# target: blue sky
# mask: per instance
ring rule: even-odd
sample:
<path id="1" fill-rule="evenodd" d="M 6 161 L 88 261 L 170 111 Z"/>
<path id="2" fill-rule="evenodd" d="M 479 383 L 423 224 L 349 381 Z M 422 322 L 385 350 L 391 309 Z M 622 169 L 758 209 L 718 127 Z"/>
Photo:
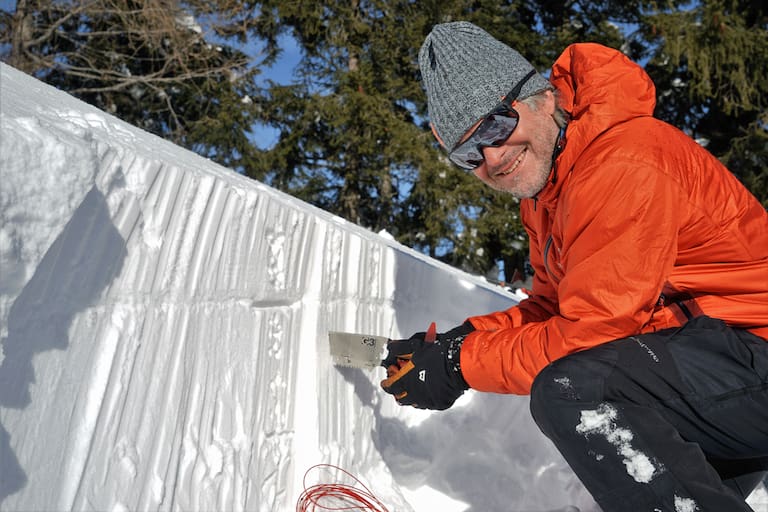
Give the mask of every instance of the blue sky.
<path id="1" fill-rule="evenodd" d="M 279 45 L 282 50 L 280 56 L 272 66 L 261 69 L 261 73 L 257 79 L 259 85 L 266 85 L 267 80 L 282 84 L 287 84 L 292 81 L 294 71 L 301 58 L 301 52 L 293 37 L 287 35 L 283 35 L 278 38 Z M 279 131 L 265 126 L 254 126 L 253 133 L 253 140 L 256 145 L 263 149 L 267 149 L 276 143 Z"/>

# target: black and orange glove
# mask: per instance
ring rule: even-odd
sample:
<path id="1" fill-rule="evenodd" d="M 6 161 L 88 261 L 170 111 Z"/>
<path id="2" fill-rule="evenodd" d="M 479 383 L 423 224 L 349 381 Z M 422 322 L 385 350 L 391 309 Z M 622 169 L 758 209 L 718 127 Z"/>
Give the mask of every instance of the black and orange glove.
<path id="1" fill-rule="evenodd" d="M 406 340 L 394 340 L 387 345 L 388 353 L 381 365 L 387 369 L 387 378 L 381 382 L 382 388 L 388 393 L 393 395 L 399 404 L 426 409 L 441 410 L 448 409 L 463 392 L 469 387 L 463 378 L 460 367 L 460 350 L 465 337 L 475 329 L 468 321 L 461 325 L 442 334 L 435 334 L 434 322 L 428 331 L 415 334 Z"/>

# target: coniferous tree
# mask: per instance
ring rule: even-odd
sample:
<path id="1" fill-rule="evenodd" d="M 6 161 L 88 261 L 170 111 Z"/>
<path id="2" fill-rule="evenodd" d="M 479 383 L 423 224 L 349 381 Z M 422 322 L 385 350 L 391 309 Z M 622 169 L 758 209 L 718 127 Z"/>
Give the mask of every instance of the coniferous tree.
<path id="1" fill-rule="evenodd" d="M 768 207 L 768 67 L 765 63 L 768 58 L 768 10 L 762 1 L 702 0 L 689 9 L 663 12 L 651 12 L 644 16 L 640 32 L 649 60 L 646 68 L 656 82 L 658 103 L 656 114 L 687 132 L 723 161 L 736 176 Z"/>
<path id="2" fill-rule="evenodd" d="M 416 101 L 423 103 L 416 64 L 417 41 L 423 38 L 427 23 L 414 2 L 350 0 L 318 2 L 307 5 L 275 1 L 260 2 L 262 15 L 261 36 L 274 43 L 279 31 L 290 33 L 303 52 L 295 83 L 287 86 L 273 85 L 264 106 L 267 123 L 281 132 L 277 144 L 266 153 L 259 172 L 268 173 L 267 182 L 353 221 L 376 230 L 387 229 L 397 235 L 402 231 L 403 195 L 414 186 L 418 171 L 429 174 L 436 153 L 430 150 L 429 136 L 418 126 L 420 111 Z"/>

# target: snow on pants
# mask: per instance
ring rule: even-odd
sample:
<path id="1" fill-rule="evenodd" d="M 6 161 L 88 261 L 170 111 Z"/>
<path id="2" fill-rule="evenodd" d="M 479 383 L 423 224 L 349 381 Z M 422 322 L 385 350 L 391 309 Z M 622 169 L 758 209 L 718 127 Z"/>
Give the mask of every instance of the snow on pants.
<path id="1" fill-rule="evenodd" d="M 564 357 L 547 366 L 535 379 L 531 394 L 531 412 L 538 426 L 551 439 L 604 512 L 731 512 L 752 510 L 744 501 L 768 469 L 768 342 L 744 330 L 731 329 L 719 320 L 699 316 L 680 328 L 624 338 Z"/>

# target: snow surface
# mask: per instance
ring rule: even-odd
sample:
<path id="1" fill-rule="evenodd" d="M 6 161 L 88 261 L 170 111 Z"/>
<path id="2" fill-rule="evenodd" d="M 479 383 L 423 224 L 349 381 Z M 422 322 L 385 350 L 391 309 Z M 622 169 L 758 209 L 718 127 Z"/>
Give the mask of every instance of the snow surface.
<path id="1" fill-rule="evenodd" d="M 42 510 L 222 510 L 293 511 L 305 471 L 317 463 L 336 464 L 358 477 L 393 511 L 504 511 L 599 510 L 569 468 L 529 418 L 527 398 L 469 392 L 450 411 L 434 413 L 399 407 L 377 387 L 382 374 L 331 366 L 326 331 L 345 330 L 399 337 L 425 328 L 431 320 L 446 330 L 472 315 L 508 307 L 517 299 L 504 291 L 265 186 L 135 128 L 0 63 L 0 447 L 0 509 L 9 511 Z M 753 502 L 768 512 L 768 496 L 763 489 L 753 494 Z"/>

